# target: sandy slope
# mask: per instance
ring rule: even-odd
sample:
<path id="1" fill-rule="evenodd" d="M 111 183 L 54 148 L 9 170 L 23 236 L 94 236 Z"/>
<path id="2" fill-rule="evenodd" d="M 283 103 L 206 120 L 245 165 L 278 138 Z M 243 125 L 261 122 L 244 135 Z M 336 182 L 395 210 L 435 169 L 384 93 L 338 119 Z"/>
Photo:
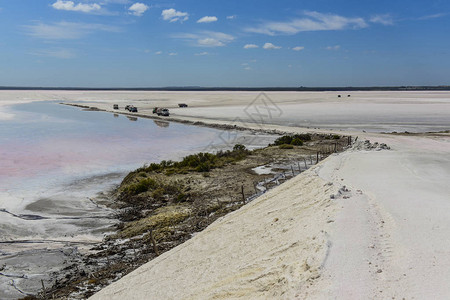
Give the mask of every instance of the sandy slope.
<path id="1" fill-rule="evenodd" d="M 264 195 L 248 205 L 216 222 L 184 244 L 164 254 L 93 296 L 92 299 L 232 299 L 239 298 L 270 299 L 291 299 L 303 293 L 319 276 L 319 272 L 328 252 L 326 228 L 329 227 L 336 211 L 336 203 L 330 199 L 330 195 L 336 192 L 336 186 L 329 185 L 310 170 Z"/>

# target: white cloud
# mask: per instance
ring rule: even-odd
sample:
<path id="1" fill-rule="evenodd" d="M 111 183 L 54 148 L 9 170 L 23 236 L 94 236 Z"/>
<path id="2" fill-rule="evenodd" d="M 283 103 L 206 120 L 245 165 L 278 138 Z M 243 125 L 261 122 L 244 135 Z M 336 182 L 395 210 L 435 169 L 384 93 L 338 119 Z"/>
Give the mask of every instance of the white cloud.
<path id="1" fill-rule="evenodd" d="M 22 26 L 28 31 L 28 35 L 38 38 L 49 40 L 60 40 L 79 39 L 89 34 L 99 31 L 116 32 L 120 32 L 120 29 L 116 27 L 99 24 L 80 23 L 68 22 L 60 22 L 48 24 L 38 22 L 37 24 L 33 25 Z"/>
<path id="2" fill-rule="evenodd" d="M 285 34 L 291 35 L 299 32 L 310 31 L 340 30 L 349 29 L 357 29 L 364 28 L 368 26 L 363 18 L 349 18 L 333 14 L 325 14 L 317 12 L 304 12 L 305 18 L 299 18 L 285 22 L 268 22 L 256 27 L 245 28 L 245 31 L 270 35 Z"/>
<path id="3" fill-rule="evenodd" d="M 283 48 L 282 47 L 274 45 L 275 44 L 269 43 L 265 43 L 263 47 L 263 49 L 270 50 L 279 49 Z"/>
<path id="4" fill-rule="evenodd" d="M 204 31 L 199 33 L 193 34 L 181 34 L 173 35 L 172 38 L 184 39 L 189 41 L 194 42 L 194 46 L 209 47 L 221 47 L 233 41 L 234 37 L 228 34 L 220 32 Z"/>
<path id="5" fill-rule="evenodd" d="M 248 66 L 243 69 L 247 70 L 251 70 L 252 68 Z"/>
<path id="6" fill-rule="evenodd" d="M 167 55 L 172 56 L 176 56 L 179 54 L 175 52 L 172 52 Z"/>
<path id="7" fill-rule="evenodd" d="M 29 53 L 29 54 L 33 55 L 40 56 L 52 57 L 62 59 L 70 59 L 75 57 L 76 55 L 75 54 L 72 50 L 68 49 L 59 48 L 57 49 L 52 49 L 36 50 Z"/>
<path id="8" fill-rule="evenodd" d="M 242 48 L 246 49 L 250 49 L 259 48 L 259 46 L 254 44 L 247 44 Z"/>
<path id="9" fill-rule="evenodd" d="M 199 56 L 205 56 L 210 54 L 207 52 L 200 52 L 202 53 L 197 53 L 194 55 Z"/>
<path id="10" fill-rule="evenodd" d="M 331 50 L 336 51 L 340 49 L 341 47 L 340 45 L 336 45 L 334 46 L 328 46 L 324 49 L 329 50 Z"/>
<path id="11" fill-rule="evenodd" d="M 198 23 L 209 23 L 218 21 L 218 18 L 214 16 L 207 16 L 203 17 L 196 22 Z"/>
<path id="12" fill-rule="evenodd" d="M 165 20 L 171 22 L 175 22 L 179 21 L 182 22 L 188 20 L 189 16 L 190 15 L 186 12 L 182 12 L 174 10 L 176 9 L 170 8 L 172 9 L 167 9 L 163 10 L 161 16 L 162 14 L 163 20 Z"/>
<path id="13" fill-rule="evenodd" d="M 129 10 L 129 13 L 135 16 L 142 16 L 149 8 L 149 6 L 143 3 L 141 3 L 137 2 L 130 6 L 128 10 Z"/>
<path id="14" fill-rule="evenodd" d="M 231 20 L 236 19 L 237 16 L 235 15 L 229 15 L 231 16 L 227 16 L 226 19 Z"/>
<path id="15" fill-rule="evenodd" d="M 56 2 L 52 4 L 53 8 L 58 10 L 75 11 L 79 12 L 90 13 L 95 11 L 99 11 L 101 10 L 101 6 L 100 5 L 96 3 L 90 4 L 86 4 L 80 3 L 76 4 L 72 1 L 57 0 Z"/>
<path id="16" fill-rule="evenodd" d="M 200 39 L 199 38 L 198 43 L 200 46 L 213 47 L 220 47 L 225 45 L 222 41 L 212 38 L 203 38 L 205 39 Z"/>
<path id="17" fill-rule="evenodd" d="M 292 50 L 297 51 L 305 50 L 303 49 L 306 48 L 302 46 L 299 46 L 292 48 Z"/>
<path id="18" fill-rule="evenodd" d="M 154 55 L 160 55 L 164 52 L 160 51 L 158 51 L 154 53 L 156 54 Z"/>
<path id="19" fill-rule="evenodd" d="M 426 15 L 421 17 L 416 20 L 427 20 L 439 18 L 446 16 L 448 14 L 442 13 L 436 13 L 438 14 Z"/>
<path id="20" fill-rule="evenodd" d="M 393 17 L 388 14 L 384 14 L 382 15 L 377 15 L 373 16 L 370 18 L 370 22 L 375 23 L 377 23 L 388 26 L 389 25 L 394 25 Z"/>

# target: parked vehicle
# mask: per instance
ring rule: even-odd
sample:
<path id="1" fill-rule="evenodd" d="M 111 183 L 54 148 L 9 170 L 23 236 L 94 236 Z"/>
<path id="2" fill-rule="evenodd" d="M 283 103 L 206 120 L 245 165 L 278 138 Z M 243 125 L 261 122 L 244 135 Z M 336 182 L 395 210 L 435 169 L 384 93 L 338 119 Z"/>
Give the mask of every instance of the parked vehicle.
<path id="1" fill-rule="evenodd" d="M 189 107 L 188 106 L 188 105 L 184 103 L 181 103 L 177 105 L 181 108 Z"/>
<path id="2" fill-rule="evenodd" d="M 168 109 L 166 108 L 158 108 L 157 111 L 157 115 L 160 116 L 169 116 L 170 114 Z"/>
<path id="3" fill-rule="evenodd" d="M 118 104 L 114 104 L 113 107 L 113 109 L 119 109 L 119 108 Z"/>
<path id="4" fill-rule="evenodd" d="M 128 110 L 130 112 L 138 112 L 137 108 L 132 105 L 127 105 L 126 107 L 125 105 L 125 110 Z"/>

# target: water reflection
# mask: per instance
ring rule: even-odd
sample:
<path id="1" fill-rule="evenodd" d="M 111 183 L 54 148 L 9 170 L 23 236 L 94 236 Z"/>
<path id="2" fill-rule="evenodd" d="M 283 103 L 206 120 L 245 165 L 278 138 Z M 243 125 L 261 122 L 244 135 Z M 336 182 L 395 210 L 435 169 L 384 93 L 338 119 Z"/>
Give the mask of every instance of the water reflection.
<path id="1" fill-rule="evenodd" d="M 127 118 L 131 121 L 136 121 L 139 119 L 137 117 L 127 116 Z"/>
<path id="2" fill-rule="evenodd" d="M 169 127 L 170 123 L 166 121 L 156 120 L 154 120 L 154 123 L 159 127 L 165 128 Z"/>

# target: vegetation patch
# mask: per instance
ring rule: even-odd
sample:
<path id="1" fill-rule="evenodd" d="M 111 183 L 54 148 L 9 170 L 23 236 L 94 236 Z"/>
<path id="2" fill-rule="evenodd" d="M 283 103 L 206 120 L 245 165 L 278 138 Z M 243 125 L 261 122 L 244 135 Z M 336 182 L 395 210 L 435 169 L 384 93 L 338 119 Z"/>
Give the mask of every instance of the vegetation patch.
<path id="1" fill-rule="evenodd" d="M 294 147 L 293 145 L 289 144 L 283 144 L 279 146 L 279 149 L 293 149 Z"/>
<path id="2" fill-rule="evenodd" d="M 159 163 L 152 163 L 141 168 L 129 174 L 124 180 L 126 183 L 130 176 L 135 176 L 135 173 L 144 174 L 148 172 L 152 172 L 163 173 L 168 175 L 177 174 L 185 174 L 191 172 L 208 172 L 213 169 L 222 167 L 227 164 L 243 160 L 252 152 L 247 150 L 245 146 L 237 143 L 232 150 L 220 151 L 214 154 L 210 153 L 204 153 L 202 152 L 184 157 L 182 160 L 177 162 L 169 160 L 168 161 L 164 160 Z"/>
<path id="3" fill-rule="evenodd" d="M 156 210 L 151 216 L 132 222 L 126 223 L 124 227 L 117 235 L 111 238 L 129 238 L 147 233 L 151 230 L 162 230 L 168 227 L 172 227 L 177 225 L 182 222 L 190 216 L 191 210 L 188 206 L 184 205 L 169 205 L 171 206 L 162 207 Z"/>
<path id="4" fill-rule="evenodd" d="M 278 146 L 285 145 L 289 145 L 302 146 L 304 142 L 311 141 L 312 139 L 312 135 L 310 134 L 297 134 L 293 135 L 285 135 L 276 139 L 273 144 L 274 145 Z"/>

